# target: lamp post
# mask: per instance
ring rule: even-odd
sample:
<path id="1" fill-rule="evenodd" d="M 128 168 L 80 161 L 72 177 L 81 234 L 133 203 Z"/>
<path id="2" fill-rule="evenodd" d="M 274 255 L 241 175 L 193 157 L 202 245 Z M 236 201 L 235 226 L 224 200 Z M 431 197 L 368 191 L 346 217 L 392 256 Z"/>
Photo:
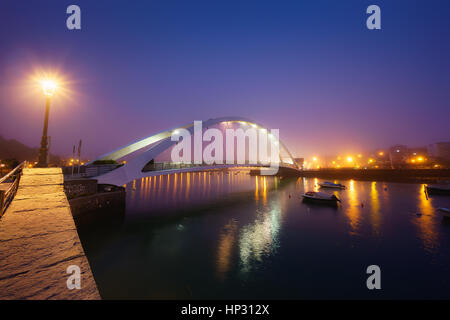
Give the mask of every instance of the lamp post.
<path id="1" fill-rule="evenodd" d="M 43 132 L 42 136 L 37 167 L 47 167 L 48 165 L 47 161 L 48 151 L 48 138 L 47 134 L 48 128 L 48 122 L 50 107 L 51 96 L 52 96 L 56 88 L 56 82 L 49 80 L 42 81 L 42 86 L 44 93 L 46 97 L 46 106 L 44 122 Z"/>

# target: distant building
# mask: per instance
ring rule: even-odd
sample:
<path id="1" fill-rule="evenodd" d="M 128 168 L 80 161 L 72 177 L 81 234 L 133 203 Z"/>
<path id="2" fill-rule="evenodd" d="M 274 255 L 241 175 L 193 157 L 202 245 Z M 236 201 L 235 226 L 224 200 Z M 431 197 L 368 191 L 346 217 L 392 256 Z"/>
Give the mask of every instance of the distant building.
<path id="1" fill-rule="evenodd" d="M 424 167 L 428 166 L 430 162 L 428 160 L 428 151 L 426 147 L 422 147 L 410 148 L 404 145 L 394 145 L 389 150 L 389 157 L 391 168 L 402 168 L 409 167 L 413 166 L 417 168 Z"/>
<path id="2" fill-rule="evenodd" d="M 450 142 L 437 142 L 439 143 L 430 144 L 427 149 L 428 149 L 428 154 L 433 157 L 439 159 L 450 160 Z"/>
<path id="3" fill-rule="evenodd" d="M 409 150 L 410 156 L 421 156 L 425 157 L 430 154 L 429 153 L 426 147 L 420 147 L 416 148 L 410 148 Z"/>
<path id="4" fill-rule="evenodd" d="M 407 146 L 403 145 L 396 145 L 389 148 L 389 157 L 391 164 L 392 168 L 399 168 L 404 166 L 407 162 L 407 160 L 409 156 L 409 150 Z"/>

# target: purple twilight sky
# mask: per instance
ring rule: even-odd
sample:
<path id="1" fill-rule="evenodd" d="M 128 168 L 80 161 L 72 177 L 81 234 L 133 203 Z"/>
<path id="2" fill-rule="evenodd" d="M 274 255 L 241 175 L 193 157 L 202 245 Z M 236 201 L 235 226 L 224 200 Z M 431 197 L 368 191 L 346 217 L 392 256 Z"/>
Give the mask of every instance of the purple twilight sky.
<path id="1" fill-rule="evenodd" d="M 243 116 L 280 130 L 281 137 L 295 156 L 305 156 L 357 152 L 399 143 L 414 146 L 450 140 L 450 40 L 450 3 L 446 1 L 376 1 L 382 12 L 382 30 L 370 31 L 365 26 L 367 1 L 221 1 L 28 1 L 3 0 L 0 5 L 0 135 L 18 140 L 30 146 L 39 146 L 44 112 L 44 97 L 33 85 L 31 77 L 40 70 L 56 71 L 64 81 L 64 89 L 57 93 L 52 104 L 49 133 L 52 138 L 52 152 L 63 156 L 70 155 L 73 145 L 82 137 L 85 157 L 92 158 L 135 140 L 165 129 L 197 120 L 229 115 Z M 82 13 L 82 30 L 71 31 L 66 28 L 66 7 L 71 4 L 80 5 Z"/>

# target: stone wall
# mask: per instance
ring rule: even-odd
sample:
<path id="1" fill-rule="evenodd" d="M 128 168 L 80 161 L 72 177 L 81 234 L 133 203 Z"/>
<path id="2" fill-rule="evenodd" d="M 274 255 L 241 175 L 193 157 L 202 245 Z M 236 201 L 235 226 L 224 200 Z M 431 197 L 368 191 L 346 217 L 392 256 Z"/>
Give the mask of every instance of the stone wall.
<path id="1" fill-rule="evenodd" d="M 64 182 L 64 190 L 69 201 L 71 211 L 77 227 L 82 227 L 85 225 L 100 219 L 106 220 L 111 219 L 116 216 L 124 216 L 126 195 L 125 188 L 111 185 L 97 184 L 97 180 L 93 179 L 77 179 L 75 180 L 68 180 Z"/>
<path id="2" fill-rule="evenodd" d="M 124 213 L 125 205 L 125 190 L 115 191 L 102 193 L 98 193 L 93 195 L 81 197 L 69 200 L 69 202 L 74 220 L 77 225 L 78 226 L 95 221 L 100 217 L 108 218 L 105 214 L 105 212 L 111 212 L 111 215 L 116 215 L 117 212 Z"/>
<path id="3" fill-rule="evenodd" d="M 64 181 L 64 190 L 68 199 L 72 199 L 84 196 L 92 195 L 97 193 L 97 180 L 93 179 L 78 179 L 76 180 L 68 180 Z"/>

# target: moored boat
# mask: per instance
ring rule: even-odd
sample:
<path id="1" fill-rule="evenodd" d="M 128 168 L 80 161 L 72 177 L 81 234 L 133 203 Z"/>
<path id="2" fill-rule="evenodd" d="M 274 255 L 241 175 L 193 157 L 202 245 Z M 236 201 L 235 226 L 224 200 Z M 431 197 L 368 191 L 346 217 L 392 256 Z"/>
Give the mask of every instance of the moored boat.
<path id="1" fill-rule="evenodd" d="M 428 185 L 426 186 L 426 190 L 428 194 L 435 194 L 450 195 L 450 184 L 436 184 L 432 185 Z"/>
<path id="2" fill-rule="evenodd" d="M 302 195 L 304 201 L 309 201 L 321 203 L 336 204 L 341 201 L 334 194 L 330 194 L 322 192 L 321 192 L 310 191 L 305 193 Z"/>
<path id="3" fill-rule="evenodd" d="M 450 219 L 450 209 L 448 208 L 444 208 L 442 207 L 437 209 L 443 212 L 443 217 L 446 218 Z"/>
<path id="4" fill-rule="evenodd" d="M 322 188 L 329 188 L 340 189 L 344 189 L 347 187 L 343 186 L 345 185 L 339 184 L 334 183 L 326 181 L 325 182 L 319 183 L 317 184 Z"/>

